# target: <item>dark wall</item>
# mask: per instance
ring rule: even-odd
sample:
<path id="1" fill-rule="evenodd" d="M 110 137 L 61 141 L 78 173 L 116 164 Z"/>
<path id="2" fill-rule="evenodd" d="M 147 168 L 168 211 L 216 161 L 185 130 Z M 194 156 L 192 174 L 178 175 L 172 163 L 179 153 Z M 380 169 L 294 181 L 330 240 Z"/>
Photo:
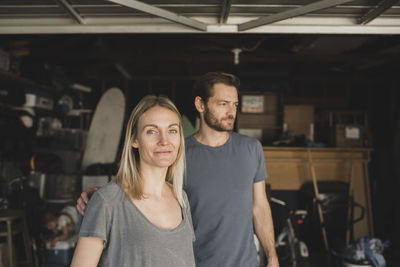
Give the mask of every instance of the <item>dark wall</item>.
<path id="1" fill-rule="evenodd" d="M 395 79 L 391 77 L 386 78 L 370 80 L 368 85 L 363 89 L 368 95 L 368 110 L 371 115 L 371 128 L 374 138 L 374 151 L 372 154 L 371 175 L 372 192 L 376 235 L 382 238 L 391 240 L 393 246 L 400 248 L 400 233 L 399 229 L 400 221 L 400 200 L 399 195 L 400 181 L 400 95 L 398 90 L 399 82 Z"/>

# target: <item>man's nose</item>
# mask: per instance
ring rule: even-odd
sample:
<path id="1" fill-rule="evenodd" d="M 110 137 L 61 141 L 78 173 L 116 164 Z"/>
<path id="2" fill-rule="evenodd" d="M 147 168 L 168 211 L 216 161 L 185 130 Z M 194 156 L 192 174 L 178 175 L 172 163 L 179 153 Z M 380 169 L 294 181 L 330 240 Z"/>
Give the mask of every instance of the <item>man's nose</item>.
<path id="1" fill-rule="evenodd" d="M 236 105 L 232 104 L 233 105 L 229 105 L 228 108 L 228 114 L 231 115 L 235 115 L 237 110 Z"/>

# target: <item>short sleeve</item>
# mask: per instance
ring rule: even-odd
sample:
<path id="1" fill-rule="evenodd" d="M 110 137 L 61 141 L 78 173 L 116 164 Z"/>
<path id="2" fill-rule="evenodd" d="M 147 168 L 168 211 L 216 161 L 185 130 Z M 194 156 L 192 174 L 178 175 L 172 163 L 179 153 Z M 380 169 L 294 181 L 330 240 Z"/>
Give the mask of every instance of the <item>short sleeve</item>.
<path id="1" fill-rule="evenodd" d="M 256 183 L 266 179 L 268 176 L 266 168 L 264 154 L 261 143 L 257 140 L 255 147 L 256 151 L 255 150 L 256 158 L 257 162 L 258 160 L 258 166 L 255 177 L 254 178 L 254 183 Z"/>
<path id="2" fill-rule="evenodd" d="M 99 238 L 107 242 L 109 230 L 108 228 L 110 224 L 108 220 L 112 217 L 109 214 L 109 206 L 105 202 L 100 192 L 95 192 L 89 202 L 87 207 L 85 213 L 81 226 L 79 234 L 80 237 L 94 237 Z"/>
<path id="3" fill-rule="evenodd" d="M 190 205 L 185 191 L 183 191 L 183 196 L 185 204 L 185 211 L 188 221 L 189 226 L 191 230 L 192 236 L 192 241 L 194 242 L 196 239 L 194 230 L 193 225 L 191 214 Z"/>

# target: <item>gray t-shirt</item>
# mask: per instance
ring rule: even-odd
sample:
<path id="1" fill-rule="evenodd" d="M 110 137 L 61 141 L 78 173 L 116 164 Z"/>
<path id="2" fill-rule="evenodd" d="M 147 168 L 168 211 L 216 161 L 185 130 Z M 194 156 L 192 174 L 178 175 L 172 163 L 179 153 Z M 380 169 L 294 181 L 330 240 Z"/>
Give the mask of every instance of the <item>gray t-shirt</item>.
<path id="1" fill-rule="evenodd" d="M 235 266 L 246 267 L 257 267 L 257 253 L 254 241 L 254 233 L 252 217 L 253 197 L 253 183 L 264 180 L 267 176 L 262 146 L 258 140 L 232 132 L 229 139 L 224 145 L 217 147 L 211 147 L 201 144 L 192 136 L 185 139 L 187 166 L 187 175 L 184 188 L 188 196 L 191 209 L 196 238 L 194 249 L 197 267 L 231 267 Z"/>
<path id="2" fill-rule="evenodd" d="M 156 226 L 147 219 L 134 204 L 118 183 L 113 182 L 104 186 L 93 195 L 87 207 L 80 231 L 79 237 L 96 237 L 105 241 L 104 249 L 100 261 L 99 266 L 123 266 L 130 267 L 134 266 L 143 267 L 149 266 L 176 267 L 182 267 L 195 266 L 192 246 L 194 239 L 194 234 L 191 221 L 190 208 L 188 203 L 186 194 L 184 193 L 186 208 L 181 209 L 183 218 L 181 224 L 173 229 L 164 229 Z"/>

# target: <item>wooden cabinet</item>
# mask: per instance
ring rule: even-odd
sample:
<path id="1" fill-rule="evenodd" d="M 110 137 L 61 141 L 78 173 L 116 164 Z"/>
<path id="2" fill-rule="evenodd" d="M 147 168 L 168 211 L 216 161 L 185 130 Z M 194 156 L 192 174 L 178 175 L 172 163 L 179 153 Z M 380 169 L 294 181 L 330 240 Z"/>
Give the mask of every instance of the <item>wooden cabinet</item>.
<path id="1" fill-rule="evenodd" d="M 349 191 L 355 201 L 365 207 L 365 216 L 362 220 L 354 224 L 354 238 L 358 238 L 365 235 L 369 236 L 373 236 L 373 225 L 370 188 L 368 166 L 372 149 L 362 148 L 299 148 L 277 147 L 264 147 L 264 152 L 266 165 L 269 176 L 267 183 L 271 185 L 271 190 L 299 190 L 304 183 L 313 180 L 312 176 L 311 167 L 313 164 L 317 181 L 341 181 L 349 183 Z M 360 214 L 360 210 L 354 210 L 353 218 L 358 218 Z"/>

